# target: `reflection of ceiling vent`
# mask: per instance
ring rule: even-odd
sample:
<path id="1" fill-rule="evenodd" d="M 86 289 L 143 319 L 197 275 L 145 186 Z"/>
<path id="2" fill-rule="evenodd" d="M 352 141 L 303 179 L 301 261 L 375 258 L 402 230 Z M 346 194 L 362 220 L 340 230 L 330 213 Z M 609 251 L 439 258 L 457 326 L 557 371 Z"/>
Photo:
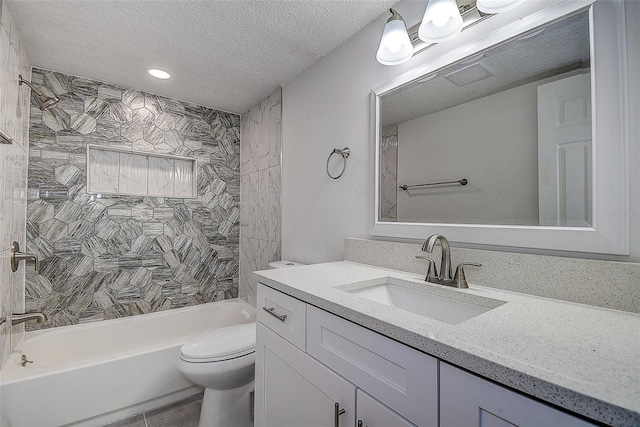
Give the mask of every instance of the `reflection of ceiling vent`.
<path id="1" fill-rule="evenodd" d="M 474 63 L 448 74 L 443 76 L 455 84 L 461 87 L 480 80 L 493 76 L 494 74 L 479 63 Z"/>

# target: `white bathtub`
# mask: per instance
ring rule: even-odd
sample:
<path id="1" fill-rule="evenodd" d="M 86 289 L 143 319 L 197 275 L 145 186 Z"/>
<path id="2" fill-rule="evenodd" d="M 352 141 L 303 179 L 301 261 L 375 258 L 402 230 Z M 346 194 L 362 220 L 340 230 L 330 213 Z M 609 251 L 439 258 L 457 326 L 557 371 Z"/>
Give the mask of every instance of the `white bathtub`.
<path id="1" fill-rule="evenodd" d="M 209 329 L 255 321 L 255 308 L 240 300 L 228 300 L 191 307 L 125 318 L 26 333 L 7 363 L 0 372 L 0 425 L 4 427 L 39 427 L 71 424 L 82 426 L 101 426 L 191 395 L 201 390 L 183 377 L 177 368 L 180 346 L 188 338 Z M 24 353 L 32 363 L 22 367 L 17 363 Z"/>

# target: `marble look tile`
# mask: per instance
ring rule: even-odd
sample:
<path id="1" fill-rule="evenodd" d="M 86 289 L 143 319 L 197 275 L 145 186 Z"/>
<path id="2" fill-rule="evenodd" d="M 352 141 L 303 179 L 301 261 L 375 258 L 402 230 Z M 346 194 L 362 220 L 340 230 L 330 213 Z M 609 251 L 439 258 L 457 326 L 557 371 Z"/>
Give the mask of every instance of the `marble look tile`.
<path id="1" fill-rule="evenodd" d="M 126 153 L 122 152 L 119 157 L 120 173 L 120 178 L 118 182 L 118 187 L 119 193 L 126 194 L 147 194 L 148 188 L 148 176 L 149 170 L 148 168 L 149 160 L 147 156 L 131 153 Z"/>
<path id="2" fill-rule="evenodd" d="M 103 119 L 109 112 L 109 104 L 100 98 L 95 97 L 85 100 L 84 105 L 84 109 L 87 114 L 98 120 Z"/>
<path id="3" fill-rule="evenodd" d="M 111 118 L 117 122 L 122 123 L 127 123 L 132 121 L 133 117 L 133 110 L 121 102 L 110 103 L 110 114 Z"/>
<path id="4" fill-rule="evenodd" d="M 71 116 L 62 110 L 54 108 L 52 108 L 42 112 L 42 123 L 49 128 L 54 131 L 61 131 L 70 127 Z"/>
<path id="5" fill-rule="evenodd" d="M 143 235 L 153 237 L 159 236 L 163 234 L 164 228 L 162 223 L 160 222 L 147 222 L 143 224 Z"/>
<path id="6" fill-rule="evenodd" d="M 89 150 L 87 185 L 89 191 L 99 193 L 116 193 L 118 190 L 119 153 L 105 150 Z"/>
<path id="7" fill-rule="evenodd" d="M 81 216 L 82 207 L 70 201 L 67 201 L 63 203 L 56 209 L 55 218 L 67 224 L 75 220 Z"/>
<path id="8" fill-rule="evenodd" d="M 88 134 L 96 130 L 97 123 L 95 118 L 88 114 L 83 113 L 71 116 L 70 126 L 81 134 L 84 135 Z"/>
<path id="9" fill-rule="evenodd" d="M 55 72 L 47 72 L 44 76 L 44 84 L 46 88 L 52 91 L 55 95 L 60 96 L 71 92 L 72 88 L 71 82 L 68 76 Z"/>
<path id="10" fill-rule="evenodd" d="M 160 157 L 149 157 L 149 194 L 157 196 L 173 196 L 174 169 L 174 160 Z"/>
<path id="11" fill-rule="evenodd" d="M 130 122 L 122 125 L 121 132 L 122 137 L 132 142 L 136 142 L 138 141 L 143 140 L 143 134 L 144 130 L 142 126 L 134 122 Z"/>
<path id="12" fill-rule="evenodd" d="M 125 91 L 122 95 L 122 102 L 126 105 L 132 109 L 138 109 L 144 107 L 145 103 L 145 97 L 143 93 L 136 90 L 131 89 Z"/>
<path id="13" fill-rule="evenodd" d="M 191 105 L 72 76 L 62 76 L 71 82 L 71 92 L 64 95 L 60 109 L 69 116 L 66 128 L 65 116 L 46 122 L 61 130 L 47 128 L 41 113 L 36 112 L 32 122 L 31 161 L 28 181 L 34 183 L 26 194 L 29 202 L 29 246 L 42 253 L 46 275 L 33 275 L 50 281 L 50 286 L 41 286 L 38 291 L 45 295 L 28 296 L 26 300 L 35 310 L 42 306 L 53 315 L 46 327 L 120 317 L 237 296 L 238 257 L 239 175 L 238 117 Z M 180 196 L 191 196 L 193 172 L 190 162 L 182 161 L 164 170 L 181 173 L 178 185 L 170 180 L 163 186 L 168 190 L 151 197 L 142 198 L 110 195 L 108 189 L 100 188 L 93 194 L 85 192 L 84 176 L 106 182 L 104 175 L 112 176 L 110 189 L 119 188 L 122 165 L 134 158 L 115 153 L 110 162 L 89 158 L 90 163 L 112 172 L 100 175 L 92 169 L 86 172 L 86 144 L 121 147 L 197 158 L 206 169 L 198 168 L 197 198 L 173 198 L 176 190 Z M 46 71 L 35 70 L 33 80 L 42 84 Z M 128 179 L 123 188 L 129 192 L 137 192 Z M 210 281 L 216 281 L 212 286 L 202 287 Z M 221 249 L 213 250 L 210 245 L 219 245 Z"/>
<path id="14" fill-rule="evenodd" d="M 175 162 L 174 190 L 173 195 L 177 197 L 194 197 L 194 182 L 193 163 L 190 161 L 176 159 Z"/>
<path id="15" fill-rule="evenodd" d="M 107 248 L 106 243 L 104 239 L 94 236 L 82 241 L 81 253 L 88 256 L 95 258 L 100 256 L 105 253 Z"/>

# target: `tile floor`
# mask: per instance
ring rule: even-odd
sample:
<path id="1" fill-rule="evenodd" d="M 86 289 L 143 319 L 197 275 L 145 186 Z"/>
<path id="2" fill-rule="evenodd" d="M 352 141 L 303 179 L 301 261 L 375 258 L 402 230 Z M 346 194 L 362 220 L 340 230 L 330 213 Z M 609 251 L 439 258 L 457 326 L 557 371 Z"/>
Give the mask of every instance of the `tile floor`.
<path id="1" fill-rule="evenodd" d="M 199 393 L 184 399 L 161 407 L 105 426 L 106 427 L 197 427 L 198 425 L 203 393 Z"/>

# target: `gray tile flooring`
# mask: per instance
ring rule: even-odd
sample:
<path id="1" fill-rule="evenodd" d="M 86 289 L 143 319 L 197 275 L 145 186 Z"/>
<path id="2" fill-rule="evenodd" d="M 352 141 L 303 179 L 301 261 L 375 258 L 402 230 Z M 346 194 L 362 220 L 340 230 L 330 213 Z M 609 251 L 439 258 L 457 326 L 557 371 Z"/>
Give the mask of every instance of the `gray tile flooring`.
<path id="1" fill-rule="evenodd" d="M 199 393 L 184 399 L 138 415 L 110 424 L 104 427 L 197 427 L 199 422 L 199 418 L 202 402 L 203 393 Z"/>

